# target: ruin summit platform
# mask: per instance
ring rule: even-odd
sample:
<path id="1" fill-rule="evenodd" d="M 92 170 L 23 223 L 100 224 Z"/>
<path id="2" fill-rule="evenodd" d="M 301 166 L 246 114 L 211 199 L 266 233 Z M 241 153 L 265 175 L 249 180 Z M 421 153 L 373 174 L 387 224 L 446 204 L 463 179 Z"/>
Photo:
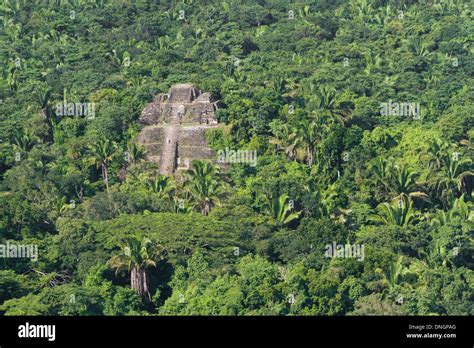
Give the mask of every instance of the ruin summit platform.
<path id="1" fill-rule="evenodd" d="M 170 88 L 169 92 L 158 94 L 151 103 L 146 106 L 140 115 L 139 122 L 146 125 L 137 138 L 137 142 L 145 147 L 147 160 L 159 164 L 159 173 L 169 175 L 174 174 L 177 170 L 189 168 L 191 161 L 200 159 L 215 160 L 215 152 L 209 148 L 205 138 L 205 130 L 218 126 L 215 114 L 218 108 L 217 102 L 213 101 L 210 93 L 203 93 L 191 84 L 179 84 Z"/>

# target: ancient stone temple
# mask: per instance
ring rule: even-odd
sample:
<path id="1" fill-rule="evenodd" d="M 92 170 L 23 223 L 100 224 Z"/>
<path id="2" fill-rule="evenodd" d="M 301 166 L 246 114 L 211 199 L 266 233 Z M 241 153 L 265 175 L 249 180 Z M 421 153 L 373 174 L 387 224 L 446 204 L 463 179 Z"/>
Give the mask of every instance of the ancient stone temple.
<path id="1" fill-rule="evenodd" d="M 197 159 L 215 159 L 215 153 L 207 145 L 204 134 L 206 130 L 217 126 L 215 115 L 217 108 L 217 102 L 212 101 L 211 93 L 203 93 L 191 84 L 179 84 L 172 86 L 168 93 L 158 94 L 151 103 L 145 107 L 139 119 L 140 123 L 147 125 L 142 130 L 137 139 L 138 143 L 145 147 L 147 159 L 158 164 L 160 173 L 170 175 L 181 169 L 189 168 L 191 161 Z"/>

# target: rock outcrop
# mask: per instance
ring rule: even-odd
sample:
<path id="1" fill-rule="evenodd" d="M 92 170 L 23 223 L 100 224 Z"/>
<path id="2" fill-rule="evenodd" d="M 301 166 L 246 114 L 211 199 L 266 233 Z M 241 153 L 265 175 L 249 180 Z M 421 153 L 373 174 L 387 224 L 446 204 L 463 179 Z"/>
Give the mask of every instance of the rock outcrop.
<path id="1" fill-rule="evenodd" d="M 167 95 L 162 93 L 157 95 L 152 103 L 148 104 L 142 112 L 139 121 L 144 124 L 153 125 L 161 123 L 168 124 L 196 123 L 199 124 L 216 124 L 215 113 L 218 107 L 217 102 L 213 102 L 210 93 L 203 93 L 190 84 L 179 84 L 172 87 Z"/>
<path id="2" fill-rule="evenodd" d="M 178 170 L 189 168 L 191 161 L 197 159 L 206 159 L 211 160 L 215 159 L 215 153 L 208 146 L 205 139 L 205 131 L 210 128 L 217 127 L 217 121 L 214 115 L 218 108 L 217 102 L 213 101 L 210 93 L 203 93 L 191 84 L 179 84 L 172 87 L 167 94 L 158 94 L 153 101 L 145 107 L 139 119 L 140 123 L 147 125 L 138 136 L 137 142 L 145 147 L 147 159 L 158 164 L 160 173 L 168 175 L 174 174 Z"/>

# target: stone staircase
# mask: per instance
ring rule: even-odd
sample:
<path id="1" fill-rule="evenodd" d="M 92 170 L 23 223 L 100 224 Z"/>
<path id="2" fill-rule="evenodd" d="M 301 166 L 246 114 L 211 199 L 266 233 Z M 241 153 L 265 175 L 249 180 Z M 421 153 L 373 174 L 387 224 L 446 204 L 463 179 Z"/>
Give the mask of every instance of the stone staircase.
<path id="1" fill-rule="evenodd" d="M 165 143 L 164 143 L 161 151 L 162 153 L 160 160 L 160 173 L 168 175 L 172 175 L 177 165 L 177 146 L 179 129 L 175 126 L 169 126 L 165 128 Z"/>
<path id="2" fill-rule="evenodd" d="M 180 107 L 177 103 L 170 104 L 169 119 L 169 125 L 165 129 L 165 140 L 164 144 L 162 148 L 162 155 L 160 159 L 160 170 L 161 174 L 172 175 L 177 165 L 177 147 L 179 130 L 178 126 L 180 123 Z"/>

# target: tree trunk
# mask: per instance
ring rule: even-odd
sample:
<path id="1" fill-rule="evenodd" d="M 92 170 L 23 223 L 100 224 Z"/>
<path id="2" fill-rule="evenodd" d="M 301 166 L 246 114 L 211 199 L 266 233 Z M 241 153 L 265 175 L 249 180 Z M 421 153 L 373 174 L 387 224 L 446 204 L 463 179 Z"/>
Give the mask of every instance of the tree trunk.
<path id="1" fill-rule="evenodd" d="M 307 147 L 307 164 L 311 167 L 313 164 L 313 146 L 309 145 Z"/>
<path id="2" fill-rule="evenodd" d="M 104 164 L 102 164 L 102 174 L 103 178 L 106 188 L 107 194 L 109 191 L 108 179 L 108 175 L 107 166 Z"/>
<path id="3" fill-rule="evenodd" d="M 210 207 L 210 202 L 207 198 L 204 202 L 204 205 L 201 211 L 203 216 L 208 216 L 208 215 L 210 211 L 211 205 Z"/>
<path id="4" fill-rule="evenodd" d="M 134 291 L 141 297 L 146 299 L 146 300 L 151 302 L 151 295 L 149 291 L 147 273 L 146 275 L 146 270 L 143 269 L 138 267 L 133 267 L 131 273 L 131 286 Z"/>
<path id="5" fill-rule="evenodd" d="M 151 301 L 151 296 L 148 285 L 148 278 L 146 270 L 142 270 L 143 274 L 143 285 L 144 291 L 146 298 L 150 303 Z"/>
<path id="6" fill-rule="evenodd" d="M 287 158 L 291 161 L 293 161 L 295 159 L 296 155 L 296 149 L 294 145 L 290 145 L 287 149 Z"/>

